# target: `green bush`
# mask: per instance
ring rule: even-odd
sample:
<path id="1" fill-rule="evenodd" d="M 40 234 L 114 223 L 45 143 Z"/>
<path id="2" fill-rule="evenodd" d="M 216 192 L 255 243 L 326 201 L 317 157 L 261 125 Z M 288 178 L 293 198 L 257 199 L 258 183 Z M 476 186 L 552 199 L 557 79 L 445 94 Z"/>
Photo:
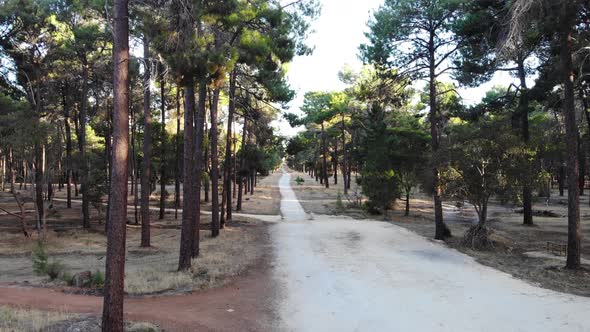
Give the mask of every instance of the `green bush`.
<path id="1" fill-rule="evenodd" d="M 49 258 L 45 248 L 45 244 L 41 241 L 38 241 L 33 249 L 32 255 L 33 269 L 36 274 L 41 276 L 45 275 L 49 276 L 50 280 L 54 280 L 58 278 L 62 273 L 64 269 L 64 265 L 58 261 L 53 261 L 49 262 Z"/>
<path id="2" fill-rule="evenodd" d="M 367 211 L 372 214 L 380 214 L 389 209 L 399 195 L 401 191 L 399 179 L 393 170 L 388 170 L 386 171 L 375 171 L 371 172 L 367 171 L 363 172 L 362 179 L 362 187 L 363 193 L 367 196 L 368 200 L 366 207 Z"/>
<path id="3" fill-rule="evenodd" d="M 64 271 L 61 278 L 66 284 L 70 286 L 73 285 L 73 275 L 70 273 L 66 271 Z"/>
<path id="4" fill-rule="evenodd" d="M 295 181 L 297 184 L 298 185 L 302 185 L 305 181 L 304 179 L 299 176 L 295 179 Z"/>
<path id="5" fill-rule="evenodd" d="M 100 288 L 104 287 L 105 279 L 104 274 L 99 270 L 96 271 L 96 272 L 91 275 L 91 286 L 93 287 Z"/>
<path id="6" fill-rule="evenodd" d="M 32 253 L 33 271 L 38 275 L 45 275 L 47 270 L 48 260 L 48 256 L 46 252 L 44 243 L 42 241 L 38 241 L 33 249 Z"/>

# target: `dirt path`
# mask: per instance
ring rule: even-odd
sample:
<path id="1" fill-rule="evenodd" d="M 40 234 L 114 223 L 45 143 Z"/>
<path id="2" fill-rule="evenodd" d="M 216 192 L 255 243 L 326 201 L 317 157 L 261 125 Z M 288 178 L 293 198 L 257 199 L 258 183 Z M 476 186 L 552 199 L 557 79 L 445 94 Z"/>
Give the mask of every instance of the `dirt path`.
<path id="1" fill-rule="evenodd" d="M 125 314 L 127 320 L 152 322 L 169 331 L 263 331 L 272 330 L 273 316 L 271 299 L 273 298 L 272 290 L 268 286 L 268 264 L 264 262 L 255 269 L 249 271 L 232 283 L 220 288 L 184 295 L 132 298 L 125 298 Z M 46 288 L 35 288 L 5 286 L 0 287 L 0 304 L 46 310 L 54 310 L 96 315 L 100 315 L 102 310 L 102 297 L 67 294 L 60 291 Z"/>
<path id="2" fill-rule="evenodd" d="M 588 331 L 590 298 L 564 294 L 540 288 L 478 263 L 472 258 L 400 227 L 384 222 L 351 220 L 347 218 L 314 215 L 314 221 L 302 220 L 302 211 L 297 211 L 298 201 L 291 200 L 288 210 L 283 212 L 286 222 L 277 224 L 270 230 L 276 252 L 273 275 L 282 287 L 278 310 L 281 327 L 288 331 L 563 331 Z M 289 174 L 285 174 L 280 183 L 289 183 Z"/>

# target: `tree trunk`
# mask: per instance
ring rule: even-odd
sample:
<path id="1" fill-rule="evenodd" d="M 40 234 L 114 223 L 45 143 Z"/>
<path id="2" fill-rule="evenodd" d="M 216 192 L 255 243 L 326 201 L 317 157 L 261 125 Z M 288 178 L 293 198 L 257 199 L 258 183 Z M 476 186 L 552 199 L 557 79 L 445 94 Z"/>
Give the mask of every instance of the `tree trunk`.
<path id="1" fill-rule="evenodd" d="M 166 120 L 166 107 L 165 84 L 165 78 L 163 73 L 160 78 L 161 111 L 161 130 L 160 173 L 160 196 L 159 215 L 159 219 L 163 220 L 165 216 L 165 205 L 167 196 L 166 187 Z"/>
<path id="2" fill-rule="evenodd" d="M 573 65 L 573 40 L 572 31 L 577 11 L 578 3 L 575 1 L 562 1 L 559 26 L 559 41 L 561 69 L 562 78 L 564 86 L 564 93 L 563 110 L 565 118 L 567 157 L 568 161 L 567 166 L 568 188 L 568 244 L 566 268 L 571 269 L 578 269 L 580 266 L 580 249 L 581 235 L 579 201 L 579 188 L 578 184 L 579 178 L 578 169 L 577 146 L 578 131 L 575 114 L 574 87 L 574 79 L 575 75 Z"/>
<path id="3" fill-rule="evenodd" d="M 177 85 L 176 102 L 177 111 L 176 114 L 177 119 L 176 126 L 176 139 L 175 150 L 176 160 L 175 189 L 175 219 L 178 219 L 178 210 L 180 206 L 180 179 L 182 172 L 182 163 L 180 157 L 180 149 L 181 145 L 180 136 L 180 119 L 181 115 L 180 110 L 180 87 Z"/>
<path id="4" fill-rule="evenodd" d="M 10 192 L 14 194 L 15 192 L 15 177 L 16 172 L 15 169 L 15 165 L 13 153 L 13 149 L 11 148 L 9 148 L 9 158 L 10 178 Z"/>
<path id="5" fill-rule="evenodd" d="M 88 89 L 88 66 L 85 57 L 82 62 L 83 67 L 81 104 L 79 117 L 80 125 L 80 133 L 79 142 L 81 158 L 80 177 L 82 200 L 82 206 L 83 228 L 90 228 L 89 202 L 87 181 L 88 183 L 88 174 L 89 170 L 88 159 L 86 153 L 86 128 Z"/>
<path id="6" fill-rule="evenodd" d="M 193 78 L 189 76 L 184 83 L 184 141 L 183 164 L 183 205 L 182 220 L 181 241 L 179 261 L 179 270 L 183 271 L 188 270 L 191 266 L 192 251 L 194 234 L 194 204 L 193 200 L 194 194 L 194 174 L 193 170 L 194 164 L 194 125 L 195 93 Z"/>
<path id="7" fill-rule="evenodd" d="M 521 119 L 521 133 L 524 144 L 528 146 L 530 142 L 529 125 L 529 100 L 524 60 L 519 54 L 517 62 L 519 80 L 520 84 L 519 111 Z M 523 188 L 523 225 L 533 225 L 532 201 L 531 174 L 530 174 L 532 165 L 529 162 L 523 171 L 524 171 L 523 177 L 524 181 Z"/>
<path id="8" fill-rule="evenodd" d="M 439 117 L 437 105 L 436 70 L 436 50 L 434 44 L 435 33 L 431 31 L 429 42 L 429 107 L 430 105 L 429 117 L 431 133 L 432 147 L 433 154 L 436 154 L 439 149 Z M 442 188 L 439 177 L 439 171 L 436 165 L 435 165 L 432 170 L 434 188 L 433 193 L 434 212 L 435 222 L 435 239 L 442 240 L 450 236 L 450 231 L 443 220 L 442 199 Z"/>
<path id="9" fill-rule="evenodd" d="M 37 216 L 37 227 L 39 234 L 39 238 L 43 240 L 45 239 L 45 214 L 43 198 L 43 154 L 41 144 L 38 142 L 36 142 L 34 147 L 35 155 L 35 200 Z"/>
<path id="10" fill-rule="evenodd" d="M 152 144 L 151 111 L 150 73 L 151 69 L 149 62 L 149 40 L 144 35 L 143 42 L 144 71 L 143 80 L 143 94 L 144 131 L 143 152 L 143 157 L 141 177 L 141 247 L 150 247 L 150 210 L 149 201 L 151 189 L 150 185 L 151 173 Z"/>
<path id="11" fill-rule="evenodd" d="M 242 145 L 241 143 L 242 154 L 240 162 L 240 172 L 238 184 L 238 195 L 237 200 L 236 211 L 241 211 L 242 209 L 243 188 L 244 184 L 244 177 L 241 172 L 244 172 L 245 165 L 244 150 L 246 146 L 247 123 L 247 118 L 244 113 L 244 120 L 242 136 Z"/>
<path id="12" fill-rule="evenodd" d="M 326 188 L 329 188 L 328 168 L 327 159 L 327 137 L 325 130 L 323 122 L 321 125 L 322 145 L 322 153 L 323 157 L 322 162 L 322 171 L 323 181 Z"/>
<path id="13" fill-rule="evenodd" d="M 128 120 L 129 98 L 129 79 L 128 75 L 129 61 L 129 50 L 128 0 L 114 0 L 114 101 L 113 124 L 113 154 L 112 158 L 113 170 L 111 177 L 111 186 L 110 195 L 112 199 L 109 208 L 110 221 L 107 234 L 108 240 L 106 259 L 106 264 L 102 326 L 102 332 L 123 332 L 124 328 L 123 306 L 125 254 L 127 203 L 127 193 L 129 134 Z"/>
<path id="14" fill-rule="evenodd" d="M 346 143 L 345 128 L 344 117 L 344 113 L 342 113 L 341 116 L 341 124 L 342 146 L 342 152 L 343 156 L 342 161 L 342 170 L 344 189 L 344 195 L 348 194 L 347 168 L 347 164 Z"/>
<path id="15" fill-rule="evenodd" d="M 406 190 L 406 198 L 405 207 L 405 211 L 404 215 L 407 216 L 409 216 L 410 210 L 410 190 Z"/>
<path id="16" fill-rule="evenodd" d="M 558 184 L 559 196 L 562 197 L 564 196 L 565 184 L 566 172 L 566 168 L 563 161 L 561 161 L 559 168 L 558 180 Z"/>
<path id="17" fill-rule="evenodd" d="M 232 198 L 236 196 L 232 194 L 232 150 L 233 136 L 232 127 L 235 110 L 236 77 L 236 70 L 234 69 L 230 75 L 229 90 L 228 120 L 227 126 L 225 155 L 224 172 L 224 191 L 226 203 L 226 207 L 225 212 L 227 217 L 222 219 L 225 221 L 219 226 L 223 229 L 225 222 L 232 222 Z M 233 172 L 236 172 L 235 168 Z M 235 182 L 234 187 L 235 189 Z"/>
<path id="18" fill-rule="evenodd" d="M 579 191 L 580 197 L 584 195 L 586 164 L 586 159 L 584 147 L 582 143 L 582 139 L 578 134 L 578 156 L 579 164 L 578 162 L 579 172 Z"/>
<path id="19" fill-rule="evenodd" d="M 194 236 L 192 252 L 193 257 L 199 257 L 200 232 L 201 188 L 204 165 L 203 152 L 204 124 L 206 109 L 207 87 L 207 83 L 205 79 L 201 79 L 199 86 L 199 94 L 198 107 L 195 119 L 195 165 L 194 170 L 195 183 L 194 210 L 195 208 L 194 217 L 195 224 L 194 229 Z"/>
<path id="20" fill-rule="evenodd" d="M 217 149 L 218 139 L 218 127 L 217 123 L 218 121 L 217 117 L 220 91 L 220 88 L 216 88 L 213 93 L 212 106 L 210 109 L 211 123 L 210 138 L 210 144 L 211 172 L 210 170 L 211 178 L 212 210 L 211 235 L 216 238 L 219 234 L 220 225 L 219 216 L 219 207 L 218 203 L 219 198 L 218 189 L 218 153 Z"/>
<path id="21" fill-rule="evenodd" d="M 334 141 L 334 160 L 333 164 L 334 170 L 334 184 L 337 185 L 338 183 L 338 141 L 336 138 Z"/>
<path id="22" fill-rule="evenodd" d="M 132 184 L 131 189 L 133 193 L 134 214 L 134 218 L 135 226 L 139 224 L 141 217 L 139 206 L 139 201 L 140 193 L 138 189 L 139 185 L 138 173 L 139 167 L 137 158 L 136 143 L 137 140 L 136 137 L 137 126 L 134 106 L 133 105 L 130 107 L 131 111 L 131 118 L 133 122 L 132 126 L 131 141 L 131 166 L 132 176 L 131 180 Z"/>

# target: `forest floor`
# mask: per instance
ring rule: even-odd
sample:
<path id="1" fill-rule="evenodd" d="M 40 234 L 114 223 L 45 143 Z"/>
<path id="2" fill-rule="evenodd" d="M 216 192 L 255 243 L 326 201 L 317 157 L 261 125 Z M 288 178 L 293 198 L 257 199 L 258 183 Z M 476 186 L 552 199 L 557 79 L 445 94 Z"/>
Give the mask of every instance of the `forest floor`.
<path id="1" fill-rule="evenodd" d="M 445 221 L 453 233 L 453 237 L 447 240 L 447 245 L 473 257 L 479 262 L 548 289 L 584 296 L 590 296 L 590 207 L 587 196 L 581 197 L 582 245 L 583 269 L 579 271 L 564 270 L 565 257 L 547 251 L 547 243 L 567 244 L 567 197 L 560 197 L 554 193 L 548 203 L 545 198 L 540 198 L 534 205 L 534 226 L 522 226 L 522 213 L 516 206 L 504 206 L 494 201 L 489 208 L 488 225 L 494 232 L 493 239 L 496 243 L 496 249 L 484 251 L 472 250 L 459 245 L 464 232 L 478 219 L 472 207 L 466 204 L 462 208 L 458 208 L 455 202 L 445 202 L 443 206 Z M 404 216 L 405 200 L 399 200 L 396 204 L 395 209 L 382 216 L 372 216 L 353 204 L 355 193 L 360 194 L 355 187 L 354 174 L 349 199 L 343 195 L 342 178 L 339 178 L 339 185 L 334 185 L 331 177 L 329 190 L 306 174 L 296 171 L 291 178 L 291 185 L 306 212 L 323 215 L 345 215 L 358 219 L 380 219 L 408 229 L 428 238 L 432 238 L 434 234 L 434 217 L 431 199 L 420 193 L 415 193 L 410 200 L 410 216 Z M 297 185 L 295 179 L 298 175 L 306 181 L 301 185 Z M 339 192 L 343 205 L 339 208 L 337 202 Z"/>
<path id="2" fill-rule="evenodd" d="M 125 292 L 131 297 L 130 302 L 139 301 L 129 313 L 129 318 L 140 321 L 158 309 L 163 311 L 151 320 L 181 331 L 188 326 L 166 318 L 166 311 L 159 307 L 141 312 L 142 306 L 139 299 L 146 295 L 166 295 L 165 298 L 177 296 L 179 302 L 187 301 L 181 294 L 201 294 L 202 298 L 192 299 L 204 302 L 199 309 L 207 316 L 224 306 L 223 313 L 234 309 L 224 307 L 235 304 L 231 299 L 238 294 L 244 294 L 245 303 L 240 310 L 251 310 L 253 318 L 251 322 L 228 320 L 224 323 L 212 322 L 199 323 L 211 329 L 221 326 L 257 326 L 255 314 L 261 305 L 248 302 L 248 293 L 252 287 L 258 287 L 257 291 L 263 292 L 257 284 L 266 282 L 260 276 L 263 272 L 268 253 L 268 222 L 280 220 L 280 194 L 276 185 L 279 174 L 260 178 L 253 195 L 244 195 L 243 210 L 235 214 L 233 220 L 217 239 L 210 236 L 210 214 L 205 207 L 201 216 L 201 233 L 200 256 L 193 261 L 193 266 L 189 272 L 177 272 L 182 209 L 177 220 L 174 216 L 174 209 L 167 208 L 164 220 L 158 220 L 158 194 L 153 195 L 151 206 L 151 248 L 140 248 L 141 225 L 133 225 L 135 212 L 132 205 L 128 211 L 126 267 Z M 0 304 L 18 304 L 26 307 L 39 307 L 36 303 L 51 299 L 57 292 L 82 297 L 85 304 L 89 295 L 101 295 L 101 289 L 83 289 L 70 287 L 62 280 L 50 281 L 48 277 L 36 275 L 33 270 L 32 253 L 37 235 L 34 229 L 35 214 L 32 199 L 26 199 L 25 209 L 28 230 L 34 235 L 28 239 L 23 236 L 18 219 L 0 211 L 0 285 L 3 293 L 0 297 Z M 72 208 L 67 210 L 64 191 L 57 191 L 53 206 L 47 213 L 47 232 L 45 248 L 50 261 L 58 261 L 69 275 L 85 271 L 104 271 L 106 244 L 104 229 L 104 206 L 99 205 L 100 211 L 91 207 L 91 229 L 81 228 L 80 201 L 73 196 Z M 92 315 L 84 322 L 95 321 L 95 315 L 100 313 L 102 299 L 98 296 L 90 296 L 91 304 L 78 311 Z M 12 212 L 18 212 L 18 207 L 9 193 L 1 193 L 0 198 L 0 207 Z M 72 305 L 56 303 L 40 307 L 44 309 L 68 311 L 68 307 L 77 309 L 75 299 Z M 30 289 L 31 298 L 11 301 L 11 290 L 16 297 L 24 289 Z M 15 320 L 13 325 L 7 327 L 0 324 L 0 329 L 16 330 L 21 321 Z M 187 311 L 186 317 L 194 327 L 196 322 Z M 31 197 L 30 191 L 22 191 L 23 196 Z M 11 316 L 20 317 L 25 315 L 21 312 Z M 216 305 L 208 309 L 207 301 Z M 71 321 L 75 323 L 79 318 L 74 316 Z M 256 275 L 255 280 L 244 277 Z M 236 279 L 245 279 L 236 285 Z M 207 292 L 214 287 L 216 292 Z M 32 317 L 41 316 L 33 313 Z"/>
<path id="3" fill-rule="evenodd" d="M 514 331 L 557 331 L 566 328 L 572 331 L 585 331 L 589 323 L 585 310 L 590 299 L 536 287 L 495 269 L 481 265 L 472 258 L 437 241 L 430 240 L 418 234 L 429 229 L 427 200 L 415 203 L 416 213 L 424 213 L 423 221 L 404 220 L 396 223 L 386 220 L 371 218 L 360 220 L 345 216 L 320 214 L 321 210 L 303 209 L 310 204 L 332 210 L 332 202 L 321 197 L 338 197 L 337 191 L 322 194 L 322 188 L 305 189 L 301 186 L 293 186 L 295 176 L 280 173 L 273 179 L 280 192 L 282 222 L 267 223 L 248 219 L 224 232 L 226 237 L 232 231 L 254 232 L 257 236 L 253 242 L 240 244 L 240 251 L 231 255 L 244 260 L 246 246 L 259 248 L 261 255 L 248 267 L 218 287 L 188 293 L 144 296 L 127 296 L 125 300 L 126 320 L 140 322 L 148 322 L 158 325 L 134 331 L 168 330 L 173 331 L 391 331 L 399 330 L 410 331 L 482 331 L 491 330 Z M 10 306 L 5 315 L 15 324 L 30 317 L 53 329 L 48 328 L 41 331 L 61 331 L 75 323 L 90 324 L 88 331 L 95 331 L 102 306 L 102 297 L 68 293 L 68 288 L 0 284 L 0 316 L 4 305 Z M 452 207 L 446 206 L 448 221 L 455 232 L 471 218 L 469 213 L 455 213 L 458 218 L 452 219 Z M 97 246 L 92 242 L 82 241 L 69 243 L 76 248 Z M 128 265 L 136 265 L 133 258 L 134 248 L 129 248 Z M 300 203 L 297 196 L 305 196 L 310 189 L 315 192 Z M 347 207 L 344 212 L 326 211 L 363 215 Z M 208 251 L 229 250 L 221 246 L 209 247 Z M 12 262 L 0 262 L 0 270 Z M 68 249 L 56 246 L 53 253 Z M 410 223 L 415 231 L 401 227 Z M 130 237 L 137 247 L 138 238 Z M 237 237 L 224 242 L 241 241 Z M 145 259 L 144 264 L 157 265 L 152 262 Z M 167 240 L 154 238 L 154 243 Z M 153 227 L 156 238 L 159 228 Z M 12 244 L 17 249 L 19 245 L 15 240 Z M 274 216 L 255 216 L 262 219 Z M 0 250 L 8 250 L 9 244 Z M 151 283 L 149 278 L 142 283 Z"/>

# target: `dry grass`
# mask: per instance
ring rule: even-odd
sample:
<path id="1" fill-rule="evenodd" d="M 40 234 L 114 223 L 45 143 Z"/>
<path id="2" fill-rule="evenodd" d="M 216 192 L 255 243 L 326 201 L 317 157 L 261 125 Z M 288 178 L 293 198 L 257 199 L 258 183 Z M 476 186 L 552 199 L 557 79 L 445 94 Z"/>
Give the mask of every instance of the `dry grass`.
<path id="1" fill-rule="evenodd" d="M 5 306 L 0 306 L 0 332 L 40 331 L 46 327 L 61 321 L 65 321 L 76 317 L 76 316 L 68 313 L 59 311 L 53 312 L 17 308 L 13 308 Z"/>
<path id="2" fill-rule="evenodd" d="M 144 269 L 140 267 L 126 274 L 126 291 L 130 294 L 148 294 L 184 291 L 196 289 L 205 289 L 220 286 L 232 277 L 240 274 L 262 257 L 263 251 L 258 242 L 262 234 L 256 234 L 264 228 L 245 223 L 239 227 L 228 227 L 216 238 L 211 238 L 208 234 L 203 236 L 201 240 L 201 255 L 193 261 L 191 270 L 187 272 L 180 272 L 176 271 L 177 256 L 174 257 L 173 264 L 152 264 Z"/>
<path id="3" fill-rule="evenodd" d="M 263 256 L 264 252 L 263 248 L 259 242 L 263 234 L 257 234 L 254 232 L 263 230 L 259 228 L 257 229 L 244 230 L 245 227 L 227 228 L 219 238 L 206 240 L 203 244 L 201 257 L 193 261 L 192 268 L 192 275 L 195 287 L 199 289 L 209 288 L 218 286 L 224 283 L 228 277 L 238 275 L 257 262 Z"/>

